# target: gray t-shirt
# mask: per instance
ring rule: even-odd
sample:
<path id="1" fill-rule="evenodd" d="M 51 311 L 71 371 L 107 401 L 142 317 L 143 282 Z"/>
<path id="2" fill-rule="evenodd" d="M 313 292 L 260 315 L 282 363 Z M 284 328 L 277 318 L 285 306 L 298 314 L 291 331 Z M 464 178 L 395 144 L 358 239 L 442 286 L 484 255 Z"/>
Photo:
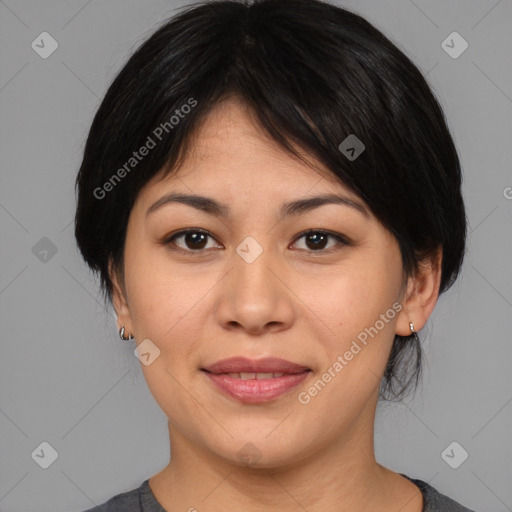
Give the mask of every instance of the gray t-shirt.
<path id="1" fill-rule="evenodd" d="M 89 509 L 83 512 L 174 512 L 172 511 L 167 511 L 158 503 L 149 486 L 149 480 L 147 479 L 137 488 L 127 492 L 116 495 L 106 502 L 99 506 Z M 427 483 L 421 480 L 409 478 L 407 475 L 401 474 L 417 485 L 423 494 L 424 504 L 422 512 L 474 512 L 448 497 L 440 493 L 434 488 Z"/>

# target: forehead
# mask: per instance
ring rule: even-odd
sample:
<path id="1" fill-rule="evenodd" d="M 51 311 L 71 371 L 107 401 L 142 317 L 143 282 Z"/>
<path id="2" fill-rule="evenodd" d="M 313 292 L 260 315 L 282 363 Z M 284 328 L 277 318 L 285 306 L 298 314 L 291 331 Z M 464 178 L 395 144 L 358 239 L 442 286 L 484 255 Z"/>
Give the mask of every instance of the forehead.
<path id="1" fill-rule="evenodd" d="M 191 147 L 192 155 L 198 158 L 204 158 L 216 154 L 234 154 L 249 153 L 259 154 L 254 151 L 255 147 L 265 148 L 265 152 L 279 158 L 282 150 L 264 131 L 260 125 L 254 112 L 244 103 L 236 97 L 231 97 L 219 102 L 212 110 L 197 130 Z"/>
<path id="2" fill-rule="evenodd" d="M 294 148 L 306 161 L 302 160 L 285 149 L 267 134 L 261 125 L 256 115 L 247 104 L 243 103 L 238 97 L 230 97 L 218 103 L 211 111 L 192 136 L 187 152 L 181 166 L 167 174 L 164 168 L 147 184 L 158 183 L 175 183 L 184 179 L 209 183 L 213 186 L 220 180 L 232 183 L 239 178 L 247 182 L 265 181 L 275 186 L 294 185 L 309 187 L 321 182 L 325 190 L 338 191 L 357 197 L 321 162 L 312 153 L 305 150 L 296 144 L 291 143 Z"/>
<path id="3" fill-rule="evenodd" d="M 235 222 L 232 212 L 261 221 L 267 215 L 281 219 L 299 214 L 303 215 L 324 204 L 341 204 L 350 208 L 343 210 L 351 217 L 362 214 L 368 220 L 376 220 L 366 202 L 348 187 L 312 154 L 292 144 L 304 161 L 273 140 L 261 126 L 257 117 L 245 104 L 234 98 L 217 104 L 194 133 L 187 148 L 187 153 L 180 166 L 166 175 L 164 169 L 145 185 L 140 192 L 131 216 L 144 219 L 154 218 L 152 214 L 168 204 L 182 203 L 219 217 L 228 218 Z"/>

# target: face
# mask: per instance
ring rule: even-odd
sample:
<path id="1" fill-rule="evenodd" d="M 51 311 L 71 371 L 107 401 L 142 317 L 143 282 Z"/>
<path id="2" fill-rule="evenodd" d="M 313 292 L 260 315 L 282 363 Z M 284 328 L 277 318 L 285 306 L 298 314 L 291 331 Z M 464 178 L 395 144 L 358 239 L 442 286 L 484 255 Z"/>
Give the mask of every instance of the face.
<path id="1" fill-rule="evenodd" d="M 256 466 L 275 467 L 295 462 L 344 439 L 356 441 L 357 433 L 371 425 L 379 387 L 397 327 L 405 284 L 398 243 L 369 212 L 364 202 L 326 172 L 319 172 L 280 149 L 264 135 L 242 105 L 233 99 L 219 104 L 200 129 L 191 152 L 176 174 L 155 177 L 140 193 L 130 215 L 126 238 L 124 267 L 126 300 L 117 293 L 116 311 L 138 345 L 145 340 L 145 352 L 160 353 L 149 365 L 141 364 L 149 389 L 169 420 L 170 429 L 204 451 L 237 464 L 250 458 Z M 213 203 L 162 201 L 169 193 L 209 197 Z M 285 209 L 289 203 L 326 195 L 342 197 L 339 202 L 312 202 Z M 247 366 L 223 365 L 214 369 L 213 364 L 233 357 L 248 358 Z M 299 367 L 269 362 L 266 358 L 279 358 Z M 309 158 L 321 170 L 321 164 Z"/>

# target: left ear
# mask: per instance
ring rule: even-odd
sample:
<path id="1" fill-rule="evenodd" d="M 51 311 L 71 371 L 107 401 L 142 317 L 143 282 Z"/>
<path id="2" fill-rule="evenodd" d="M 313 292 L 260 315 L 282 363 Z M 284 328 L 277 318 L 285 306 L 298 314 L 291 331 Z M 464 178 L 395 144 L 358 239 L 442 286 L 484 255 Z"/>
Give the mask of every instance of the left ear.
<path id="1" fill-rule="evenodd" d="M 398 317 L 395 329 L 396 334 L 403 336 L 409 336 L 411 333 L 409 322 L 413 322 L 414 330 L 417 332 L 423 328 L 431 314 L 437 302 L 441 278 L 442 248 L 440 245 L 435 253 L 427 257 L 418 263 L 418 272 L 414 275 L 408 278 L 406 293 L 402 301 L 403 308 Z"/>

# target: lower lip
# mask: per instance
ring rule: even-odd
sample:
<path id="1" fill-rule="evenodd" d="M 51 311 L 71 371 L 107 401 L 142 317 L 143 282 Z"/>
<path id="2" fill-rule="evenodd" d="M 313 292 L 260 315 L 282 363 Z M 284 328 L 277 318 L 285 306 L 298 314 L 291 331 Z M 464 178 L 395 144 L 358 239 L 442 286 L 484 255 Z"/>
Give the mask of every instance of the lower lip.
<path id="1" fill-rule="evenodd" d="M 258 380 L 254 379 L 248 380 L 243 380 L 231 377 L 226 374 L 213 374 L 208 372 L 204 372 L 218 388 L 230 396 L 240 401 L 247 403 L 259 403 L 273 400 L 287 393 L 302 383 L 308 377 L 310 370 L 295 374 L 286 374 L 280 377 Z"/>

